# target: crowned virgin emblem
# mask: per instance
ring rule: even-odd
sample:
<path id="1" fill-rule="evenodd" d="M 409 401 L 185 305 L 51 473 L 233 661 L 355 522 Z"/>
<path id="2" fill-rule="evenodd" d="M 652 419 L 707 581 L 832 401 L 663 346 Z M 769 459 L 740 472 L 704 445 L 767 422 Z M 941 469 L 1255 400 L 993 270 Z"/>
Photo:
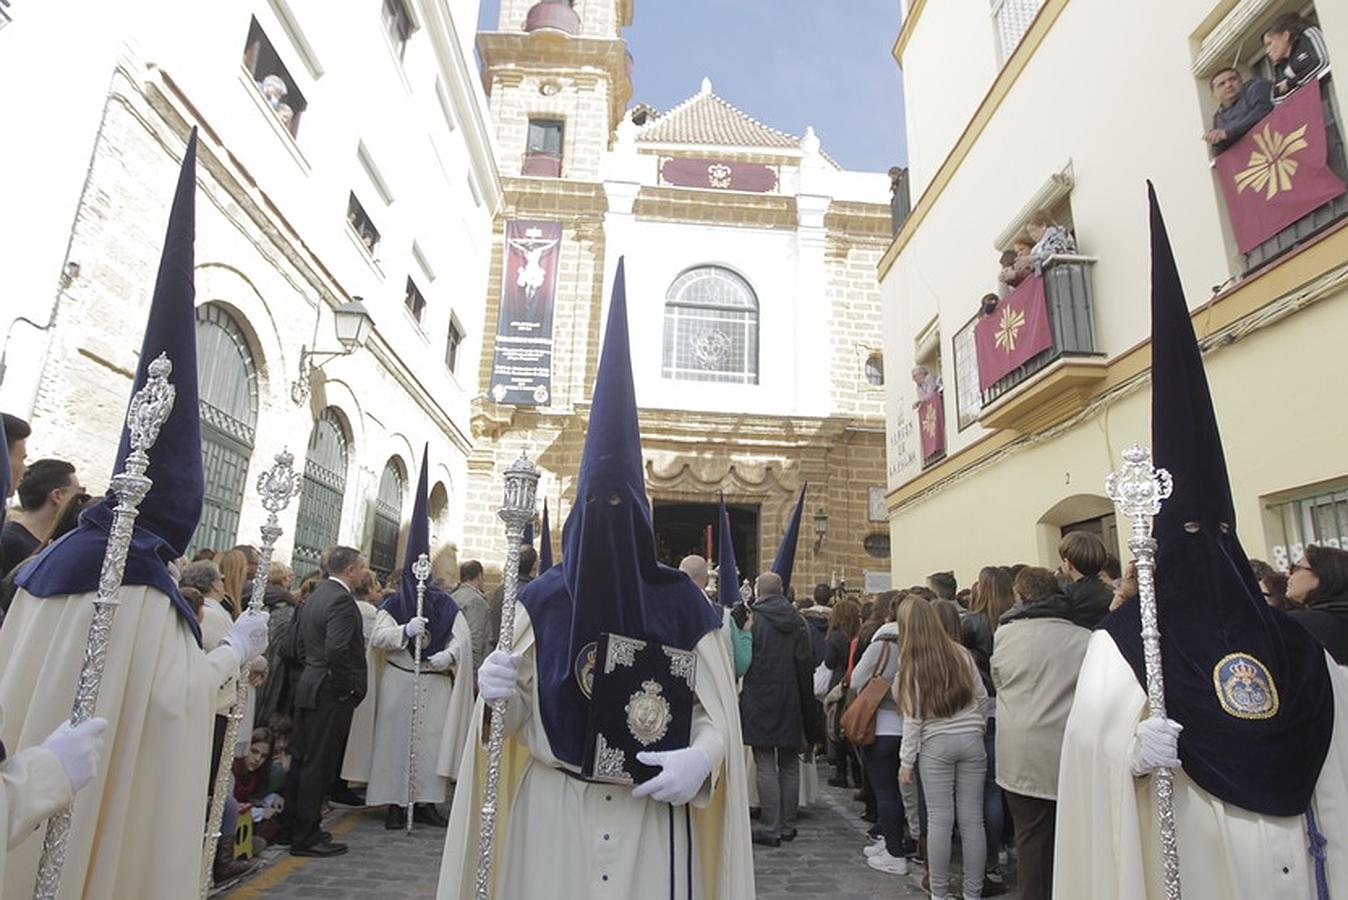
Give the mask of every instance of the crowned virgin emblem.
<path id="1" fill-rule="evenodd" d="M 592 697 L 594 674 L 597 658 L 597 642 L 591 641 L 583 646 L 578 653 L 574 662 L 573 671 L 578 687 L 588 700 Z"/>
<path id="2" fill-rule="evenodd" d="M 654 680 L 648 680 L 642 683 L 642 690 L 633 694 L 625 707 L 629 731 L 636 740 L 644 746 L 648 746 L 663 738 L 673 720 L 673 716 L 669 702 L 662 694 L 662 686 Z"/>
<path id="3" fill-rule="evenodd" d="M 1213 679 L 1219 701 L 1225 712 L 1237 718 L 1255 720 L 1271 718 L 1277 713 L 1279 706 L 1278 694 L 1271 675 L 1265 665 L 1250 654 L 1238 652 L 1223 657 L 1214 668 Z"/>

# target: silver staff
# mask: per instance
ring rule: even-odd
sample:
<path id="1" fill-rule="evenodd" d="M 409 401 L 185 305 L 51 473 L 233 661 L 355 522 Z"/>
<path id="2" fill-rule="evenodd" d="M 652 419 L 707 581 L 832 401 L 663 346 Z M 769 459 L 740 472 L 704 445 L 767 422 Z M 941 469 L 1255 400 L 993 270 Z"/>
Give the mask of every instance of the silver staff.
<path id="1" fill-rule="evenodd" d="M 273 467 L 259 475 L 257 485 L 262 507 L 269 513 L 261 529 L 262 539 L 257 570 L 253 580 L 249 609 L 261 610 L 274 546 L 283 531 L 278 522 L 278 513 L 286 508 L 302 486 L 300 480 L 293 468 L 294 456 L 285 449 L 275 455 Z M 205 898 L 209 890 L 215 853 L 219 841 L 235 746 L 247 699 L 249 668 L 246 663 L 241 667 L 236 680 L 236 699 L 228 715 L 223 747 L 215 776 L 209 820 L 204 842 L 204 855 L 201 872 L 200 895 Z"/>
<path id="2" fill-rule="evenodd" d="M 420 708 L 422 651 L 425 641 L 425 633 L 413 639 L 414 649 L 414 676 L 412 713 L 410 727 L 406 820 L 405 826 L 407 834 L 411 835 L 413 824 L 414 796 L 414 787 L 417 771 L 417 746 L 419 738 L 420 723 L 419 718 Z M 428 554 L 422 552 L 412 566 L 412 572 L 417 581 L 416 617 L 423 618 L 425 589 L 426 582 L 431 573 L 431 564 Z"/>
<path id="3" fill-rule="evenodd" d="M 73 726 L 93 717 L 101 684 L 113 621 L 119 603 L 116 594 L 121 586 L 127 557 L 139 508 L 152 486 L 152 480 L 145 475 L 150 461 L 148 455 L 173 408 L 176 392 L 169 380 L 173 365 L 165 352 L 149 364 L 146 383 L 132 397 L 127 415 L 130 451 L 123 471 L 112 478 L 111 487 L 117 498 L 100 573 L 96 598 L 70 719 Z M 34 891 L 34 900 L 52 900 L 57 896 L 67 848 L 72 808 L 68 806 L 49 819 Z"/>
<path id="4" fill-rule="evenodd" d="M 539 474 L 534 465 L 522 455 L 506 470 L 503 505 L 498 514 L 506 525 L 507 551 L 504 575 L 501 629 L 497 649 L 510 652 L 514 643 L 514 618 L 518 587 L 519 551 L 525 525 L 534 518 Z M 507 701 L 499 700 L 492 703 L 488 756 L 488 770 L 481 811 L 481 834 L 475 886 L 476 900 L 489 900 L 492 888 L 493 848 Z"/>
<path id="5" fill-rule="evenodd" d="M 1137 574 L 1149 715 L 1153 718 L 1166 718 L 1165 697 L 1154 579 L 1157 543 L 1151 536 L 1152 518 L 1159 513 L 1162 501 L 1170 497 L 1173 489 L 1173 481 L 1168 471 L 1153 467 L 1150 449 L 1134 444 L 1123 452 L 1124 464 L 1120 470 L 1109 475 L 1105 484 L 1106 494 L 1116 505 L 1122 515 L 1132 521 L 1132 532 L 1128 545 L 1135 558 Z M 1168 768 L 1160 768 L 1154 773 L 1153 782 L 1161 840 L 1166 900 L 1180 900 L 1181 892 L 1173 802 L 1173 772 Z"/>

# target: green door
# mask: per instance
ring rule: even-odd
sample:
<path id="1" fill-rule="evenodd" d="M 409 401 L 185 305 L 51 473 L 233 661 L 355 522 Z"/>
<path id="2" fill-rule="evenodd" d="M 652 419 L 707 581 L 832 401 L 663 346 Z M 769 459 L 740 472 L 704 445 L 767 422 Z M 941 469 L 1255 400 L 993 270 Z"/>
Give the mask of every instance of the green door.
<path id="1" fill-rule="evenodd" d="M 326 408 L 312 427 L 305 461 L 292 562 L 293 571 L 301 578 L 319 569 L 322 550 L 338 541 L 348 460 L 348 442 L 341 418 L 333 408 Z"/>
<path id="2" fill-rule="evenodd" d="M 205 472 L 205 494 L 202 514 L 189 554 L 200 548 L 227 549 L 239 543 L 238 531 L 249 462 L 254 444 L 258 407 L 255 365 L 246 336 L 234 318 L 218 304 L 205 304 L 196 310 L 196 333 L 203 455 Z"/>

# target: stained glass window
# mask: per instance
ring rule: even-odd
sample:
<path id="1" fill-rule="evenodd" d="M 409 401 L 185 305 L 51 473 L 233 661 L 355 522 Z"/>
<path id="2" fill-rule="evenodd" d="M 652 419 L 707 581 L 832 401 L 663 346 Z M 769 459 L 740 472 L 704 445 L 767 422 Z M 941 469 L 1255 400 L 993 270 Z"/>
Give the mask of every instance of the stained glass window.
<path id="1" fill-rule="evenodd" d="M 662 374 L 666 379 L 752 384 L 758 383 L 758 301 L 750 285 L 740 276 L 725 267 L 707 266 L 687 271 L 672 283 L 666 296 Z"/>

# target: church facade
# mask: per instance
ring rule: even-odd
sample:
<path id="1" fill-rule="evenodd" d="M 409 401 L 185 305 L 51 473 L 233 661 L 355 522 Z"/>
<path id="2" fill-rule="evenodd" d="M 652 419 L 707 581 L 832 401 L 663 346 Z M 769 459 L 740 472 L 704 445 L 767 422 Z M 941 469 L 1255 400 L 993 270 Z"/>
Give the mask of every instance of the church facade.
<path id="1" fill-rule="evenodd" d="M 876 266 L 891 236 L 887 176 L 844 171 L 825 154 L 812 130 L 797 137 L 766 127 L 716 94 L 706 79 L 683 102 L 664 112 L 631 102 L 631 60 L 620 32 L 632 19 L 631 0 L 503 1 L 497 31 L 478 34 L 478 47 L 495 126 L 503 195 L 488 273 L 479 396 L 474 401 L 462 556 L 500 559 L 504 533 L 494 512 L 500 503 L 500 473 L 522 451 L 539 464 L 556 547 L 574 492 L 606 309 L 618 260 L 625 257 L 629 324 L 649 492 L 662 559 L 672 564 L 688 552 L 708 553 L 719 495 L 729 504 L 740 572 L 747 577 L 768 567 L 802 488 L 809 484 L 793 583 L 798 594 L 820 581 L 875 589 L 888 578 L 890 550 L 884 515 L 884 366 Z"/>

